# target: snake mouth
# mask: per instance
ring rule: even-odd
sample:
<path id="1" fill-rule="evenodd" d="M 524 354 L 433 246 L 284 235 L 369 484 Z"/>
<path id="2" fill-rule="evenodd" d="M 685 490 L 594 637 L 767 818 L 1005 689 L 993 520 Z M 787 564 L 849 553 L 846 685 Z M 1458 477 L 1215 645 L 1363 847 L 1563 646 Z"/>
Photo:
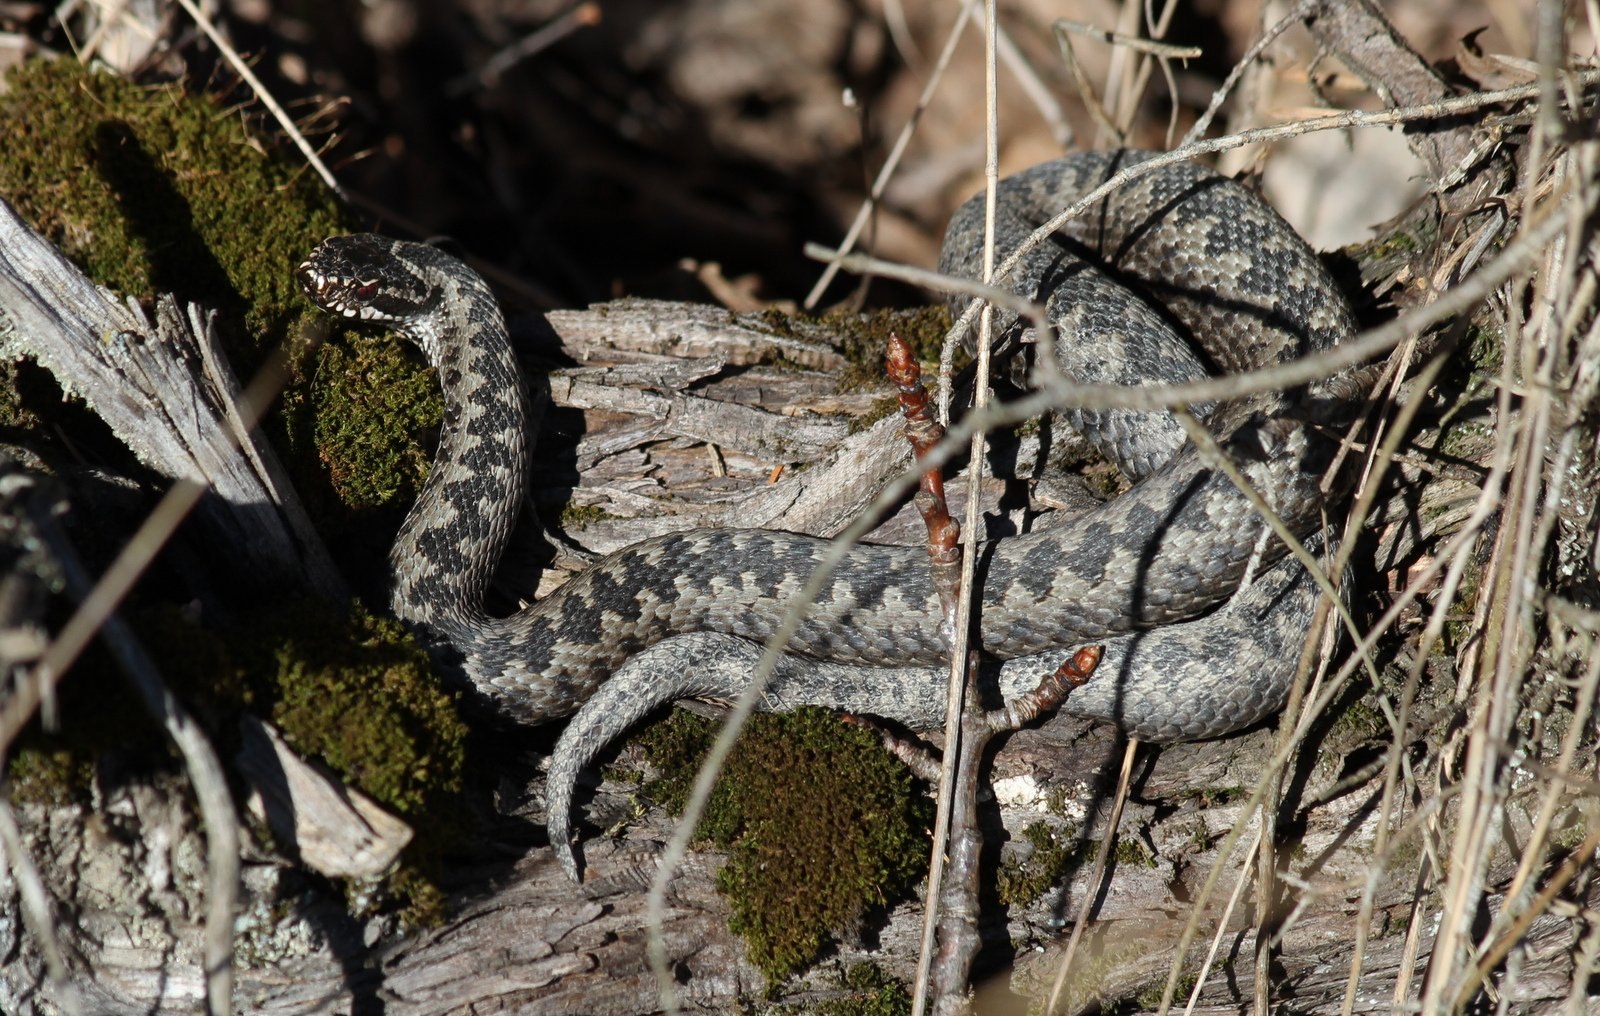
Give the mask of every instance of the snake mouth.
<path id="1" fill-rule="evenodd" d="M 318 271 L 313 262 L 308 260 L 298 265 L 294 271 L 294 278 L 306 296 L 320 307 L 330 311 L 339 311 L 334 295 L 331 291 L 333 280 Z"/>
<path id="2" fill-rule="evenodd" d="M 378 292 L 378 282 L 369 282 L 342 276 L 329 276 L 318 269 L 314 260 L 307 260 L 295 268 L 294 275 L 302 290 L 311 301 L 324 310 L 351 319 L 374 320 L 391 320 L 390 316 L 377 309 L 368 301 Z"/>

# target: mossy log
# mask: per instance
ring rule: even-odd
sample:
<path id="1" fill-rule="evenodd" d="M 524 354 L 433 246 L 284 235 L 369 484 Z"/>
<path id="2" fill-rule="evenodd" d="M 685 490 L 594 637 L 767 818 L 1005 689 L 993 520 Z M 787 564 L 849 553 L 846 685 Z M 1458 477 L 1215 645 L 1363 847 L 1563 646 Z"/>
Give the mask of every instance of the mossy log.
<path id="1" fill-rule="evenodd" d="M 195 306 L 181 307 L 169 296 L 158 300 L 153 324 L 133 301 L 123 301 L 97 286 L 0 199 L 0 355 L 31 357 L 55 376 L 63 391 L 84 400 L 147 467 L 166 477 L 205 485 L 216 495 L 201 502 L 199 513 L 213 532 L 217 553 L 235 559 L 241 571 L 268 588 L 308 590 L 339 599 L 344 586 L 270 446 L 252 433 L 253 419 L 264 407 L 244 406 L 240 386 L 218 345 L 207 314 Z"/>

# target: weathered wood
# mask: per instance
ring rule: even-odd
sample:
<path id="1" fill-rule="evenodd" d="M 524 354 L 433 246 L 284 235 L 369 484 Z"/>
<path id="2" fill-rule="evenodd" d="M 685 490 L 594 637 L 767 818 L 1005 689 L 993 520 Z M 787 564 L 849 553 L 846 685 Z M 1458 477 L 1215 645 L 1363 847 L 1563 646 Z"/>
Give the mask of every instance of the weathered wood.
<path id="1" fill-rule="evenodd" d="M 567 352 L 582 360 L 608 358 L 619 351 L 645 352 L 680 357 L 722 356 L 731 364 L 755 364 L 780 357 L 801 366 L 834 371 L 845 365 L 844 357 L 835 349 L 835 336 L 820 325 L 784 316 L 772 318 L 761 312 L 738 314 L 712 306 L 671 301 L 630 298 L 594 305 L 585 310 L 556 310 L 545 316 Z"/>
<path id="2" fill-rule="evenodd" d="M 240 748 L 234 763 L 251 788 L 246 804 L 257 819 L 266 823 L 278 843 L 309 869 L 330 877 L 362 878 L 379 876 L 392 865 L 413 835 L 412 829 L 357 789 L 343 785 L 332 773 L 299 757 L 272 726 L 248 714 L 239 718 Z"/>
<path id="3" fill-rule="evenodd" d="M 382 924 L 351 922 L 335 903 L 307 895 L 290 871 L 269 863 L 247 866 L 248 905 L 241 919 L 238 1011 L 277 1016 L 311 1011 L 350 1012 L 381 999 L 391 1016 L 476 1012 L 613 1015 L 657 1012 L 658 994 L 644 958 L 643 900 L 671 821 L 656 811 L 635 817 L 631 785 L 608 783 L 590 807 L 598 823 L 628 816 L 617 841 L 588 832 L 586 884 L 571 885 L 525 824 L 541 817 L 535 808 L 502 824 L 451 871 L 452 916 L 444 927 L 394 941 L 381 935 Z M 192 947 L 195 915 L 181 903 L 199 845 L 181 796 L 160 788 L 110 788 L 101 819 L 31 805 L 23 809 L 35 855 L 56 885 L 75 887 L 63 904 L 77 919 L 63 923 L 92 1012 L 197 1012 L 199 969 Z M 1146 994 L 1163 981 L 1193 898 L 1240 811 L 1232 789 L 1248 785 L 1271 749 L 1272 731 L 1261 730 L 1237 739 L 1149 751 L 1122 824 L 1128 859 L 1116 861 L 1078 972 L 1069 979 L 1070 1013 L 1106 999 Z M 1279 988 L 1292 992 L 1297 1012 L 1337 1013 L 1348 968 L 1355 895 L 1370 865 L 1369 781 L 1307 806 L 1293 871 L 1300 880 L 1279 948 Z M 1119 739 L 1082 721 L 1059 719 L 1015 736 L 996 764 L 1010 859 L 1028 854 L 1021 830 L 1037 821 L 1092 837 L 1103 820 L 1111 763 L 1121 752 Z M 684 1005 L 721 1005 L 763 991 L 761 976 L 745 962 L 713 883 L 717 863 L 697 856 L 678 872 L 667 906 L 666 943 Z M 985 919 L 986 939 L 1021 945 L 1011 991 L 1042 991 L 1054 977 L 1061 920 L 1091 887 L 1087 857 L 1040 900 Z M 1401 958 L 1414 868 L 1393 863 L 1383 880 L 1355 1013 L 1386 1013 Z M 1534 923 L 1512 995 L 1530 1003 L 1561 998 L 1571 982 L 1574 922 L 1557 914 Z M 1218 965 L 1200 996 L 1200 1012 L 1236 1012 L 1252 993 L 1252 892 L 1229 921 Z M 914 966 L 921 910 L 908 904 L 889 914 L 872 947 L 841 946 L 840 962 L 870 959 L 894 977 L 908 977 Z M 1340 779 L 1339 767 L 1311 760 L 1302 801 L 1316 801 Z M 784 988 L 787 998 L 816 998 L 834 992 L 827 967 Z M 3 1011 L 26 1013 L 28 996 L 15 990 L 22 971 L 12 965 L 1 978 Z M 1504 904 L 1499 894 L 1517 858 L 1505 850 L 1491 873 L 1490 913 Z M 531 767 L 504 775 L 539 794 L 538 775 Z M 1529 799 L 1520 798 L 1507 815 L 1513 826 L 1527 821 Z M 1600 882 L 1582 888 L 1582 906 L 1600 908 Z M 0 915 L 0 941 L 18 941 L 15 920 Z M 1220 918 L 1223 897 L 1213 901 L 1201 926 L 1209 932 Z M 1224 891 L 1241 875 L 1236 857 L 1225 864 Z M 1425 930 L 1415 968 L 1425 965 L 1430 934 Z M 1037 787 L 1037 797 L 1016 793 L 1019 783 Z M 0 901 L 15 889 L 0 875 Z"/>
<path id="4" fill-rule="evenodd" d="M 250 434 L 238 384 L 219 349 L 208 317 L 197 307 L 180 308 L 169 298 L 158 299 L 153 324 L 132 300 L 123 301 L 96 286 L 0 200 L 0 355 L 31 357 L 53 374 L 64 392 L 83 399 L 144 464 L 163 476 L 206 484 L 216 494 L 197 509 L 223 548 L 236 557 L 242 573 L 258 581 L 309 588 L 337 599 L 344 586 L 269 445 Z"/>
<path id="5" fill-rule="evenodd" d="M 836 417 L 787 416 L 736 403 L 671 392 L 663 394 L 624 384 L 608 384 L 604 376 L 595 380 L 564 373 L 551 374 L 549 381 L 552 401 L 558 406 L 629 414 L 657 421 L 662 431 L 717 445 L 776 463 L 810 462 L 833 448 L 847 431 L 847 421 Z"/>

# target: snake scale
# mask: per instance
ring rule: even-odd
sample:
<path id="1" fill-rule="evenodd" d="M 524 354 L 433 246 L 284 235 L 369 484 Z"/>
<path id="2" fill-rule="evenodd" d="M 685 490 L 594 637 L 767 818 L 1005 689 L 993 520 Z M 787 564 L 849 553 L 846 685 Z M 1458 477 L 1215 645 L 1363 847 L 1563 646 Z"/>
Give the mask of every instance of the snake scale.
<path id="1" fill-rule="evenodd" d="M 486 284 L 459 261 L 432 247 L 365 234 L 329 238 L 295 270 L 303 290 L 328 312 L 391 326 L 420 346 L 444 388 L 445 420 L 434 466 L 392 549 L 394 612 L 430 642 L 446 669 L 498 713 L 528 723 L 575 715 L 558 744 L 547 789 L 551 842 L 571 873 L 567 812 L 577 772 L 612 738 L 661 702 L 687 696 L 735 697 L 747 683 L 754 661 L 823 554 L 819 538 L 763 530 L 709 529 L 654 537 L 605 557 L 546 598 L 507 618 L 486 615 L 483 596 L 521 503 L 529 451 L 524 392 L 500 311 Z M 1169 413 L 1074 412 L 1069 420 L 1138 482 L 1126 493 L 1075 519 L 981 547 L 978 631 L 1002 694 L 1027 689 L 1079 644 L 1103 643 L 1106 655 L 1092 680 L 1068 699 L 1066 711 L 1108 720 L 1148 740 L 1194 739 L 1238 730 L 1281 707 L 1315 599 L 1315 588 L 1232 482 L 1211 466 Z M 1287 223 L 1246 188 L 1199 166 L 1178 163 L 1138 177 L 1074 220 L 1020 263 L 1003 286 L 1044 304 L 1057 331 L 1056 358 L 1069 380 L 1138 385 L 1244 371 L 1326 349 L 1354 334 L 1350 308 L 1319 260 Z M 929 727 L 942 721 L 946 653 L 924 548 L 862 545 L 852 551 L 805 616 L 768 691 L 770 707 L 815 703 Z M 1195 409 L 1221 448 L 1299 536 L 1317 528 L 1327 496 L 1319 486 L 1333 454 L 1323 424 L 1349 419 L 1354 387 L 1347 376 L 1291 392 L 1234 399 Z M 1001 181 L 996 248 L 1001 258 L 1045 221 L 1143 152 L 1088 153 L 1050 162 Z M 941 269 L 977 278 L 984 212 L 980 195 L 957 211 L 946 233 Z M 1022 331 L 1019 320 L 1000 314 L 997 333 Z"/>

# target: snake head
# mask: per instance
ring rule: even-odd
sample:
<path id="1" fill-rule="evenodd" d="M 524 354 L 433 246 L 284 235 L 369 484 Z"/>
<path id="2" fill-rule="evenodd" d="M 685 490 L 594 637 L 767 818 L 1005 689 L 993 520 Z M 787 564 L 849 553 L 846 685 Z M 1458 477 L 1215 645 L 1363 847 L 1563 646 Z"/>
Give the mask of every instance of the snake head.
<path id="1" fill-rule="evenodd" d="M 446 255 L 426 245 L 403 242 L 372 234 L 355 234 L 331 237 L 319 244 L 295 270 L 295 278 L 308 297 L 322 309 L 348 318 L 393 323 L 433 311 L 439 300 L 438 290 L 424 279 L 421 269 Z"/>

